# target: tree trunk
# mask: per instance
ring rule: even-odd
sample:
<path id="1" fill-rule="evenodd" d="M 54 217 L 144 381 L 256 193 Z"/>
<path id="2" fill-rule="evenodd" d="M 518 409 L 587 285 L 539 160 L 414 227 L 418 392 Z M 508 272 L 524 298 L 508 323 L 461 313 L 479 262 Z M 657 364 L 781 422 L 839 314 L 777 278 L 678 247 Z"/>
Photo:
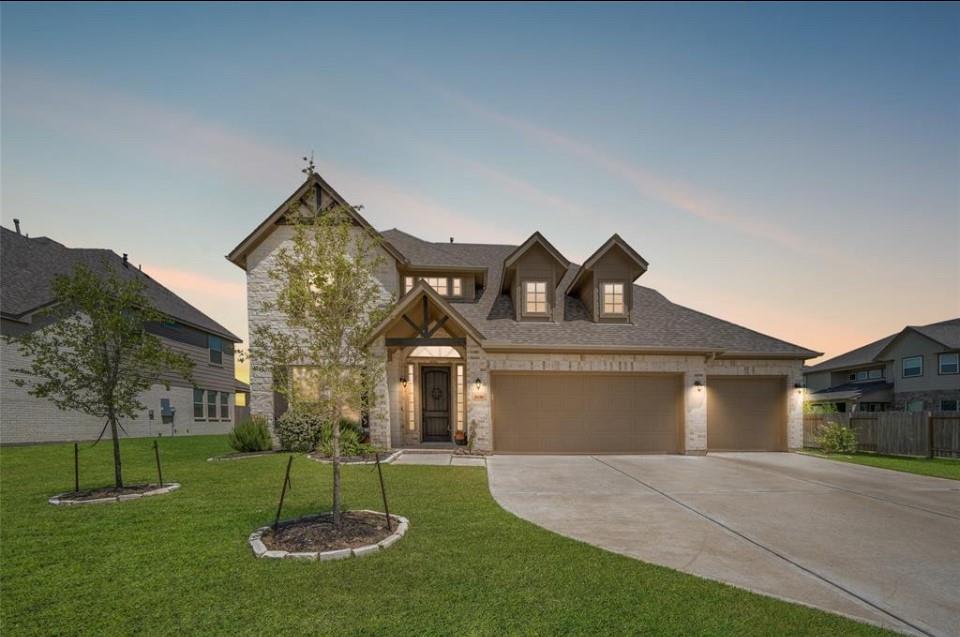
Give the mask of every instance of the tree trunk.
<path id="1" fill-rule="evenodd" d="M 122 472 L 120 450 L 120 445 L 117 420 L 114 416 L 110 416 L 110 423 L 113 448 L 115 475 L 115 485 L 117 489 L 123 488 Z"/>
<path id="2" fill-rule="evenodd" d="M 331 422 L 333 457 L 332 465 L 333 469 L 333 526 L 339 528 L 341 524 L 341 477 L 340 454 L 340 431 L 339 412 L 332 417 Z"/>

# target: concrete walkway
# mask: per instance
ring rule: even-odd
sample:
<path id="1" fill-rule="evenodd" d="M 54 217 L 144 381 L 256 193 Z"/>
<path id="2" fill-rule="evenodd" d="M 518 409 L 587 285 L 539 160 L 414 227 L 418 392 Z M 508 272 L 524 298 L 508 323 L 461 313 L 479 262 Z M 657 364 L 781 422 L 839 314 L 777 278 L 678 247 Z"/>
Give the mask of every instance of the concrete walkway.
<path id="1" fill-rule="evenodd" d="M 851 616 L 906 633 L 949 636 L 960 636 L 960 482 L 907 474 L 793 454 L 771 453 L 730 453 L 705 456 L 493 456 L 487 460 L 492 495 L 506 509 L 547 529 L 626 555 L 767 594 Z"/>
<path id="2" fill-rule="evenodd" d="M 466 456 L 440 452 L 404 451 L 399 457 L 393 460 L 391 464 L 398 465 L 423 465 L 446 466 L 477 466 L 481 467 L 485 466 L 485 458 L 481 456 Z"/>

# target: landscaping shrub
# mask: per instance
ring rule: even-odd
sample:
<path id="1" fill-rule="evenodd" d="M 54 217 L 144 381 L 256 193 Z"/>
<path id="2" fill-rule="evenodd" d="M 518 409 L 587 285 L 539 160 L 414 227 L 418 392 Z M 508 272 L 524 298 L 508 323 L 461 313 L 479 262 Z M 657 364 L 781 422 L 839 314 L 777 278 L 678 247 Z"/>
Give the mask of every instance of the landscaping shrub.
<path id="1" fill-rule="evenodd" d="M 369 454 L 374 451 L 374 447 L 363 442 L 363 434 L 360 425 L 348 419 L 342 418 L 340 422 L 340 448 L 341 456 L 360 456 Z M 321 429 L 317 450 L 323 455 L 329 457 L 333 455 L 332 434 L 332 427 L 325 423 Z"/>
<path id="2" fill-rule="evenodd" d="M 247 452 L 266 451 L 272 449 L 272 441 L 267 421 L 264 417 L 256 415 L 238 422 L 228 434 L 228 441 L 231 447 L 239 452 Z"/>
<path id="3" fill-rule="evenodd" d="M 320 437 L 323 420 L 317 413 L 303 408 L 296 408 L 288 411 L 279 418 L 275 426 L 275 433 L 280 443 L 282 449 L 289 451 L 310 451 L 315 448 Z"/>
<path id="4" fill-rule="evenodd" d="M 825 453 L 855 453 L 857 448 L 857 440 L 855 432 L 850 428 L 839 422 L 827 422 L 819 427 L 817 431 L 817 440 L 821 450 Z"/>

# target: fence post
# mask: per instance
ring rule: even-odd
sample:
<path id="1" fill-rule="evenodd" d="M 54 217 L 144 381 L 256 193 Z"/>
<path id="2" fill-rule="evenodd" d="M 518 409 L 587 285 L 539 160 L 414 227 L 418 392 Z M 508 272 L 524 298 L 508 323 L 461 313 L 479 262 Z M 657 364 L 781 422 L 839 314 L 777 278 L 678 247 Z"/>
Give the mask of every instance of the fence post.
<path id="1" fill-rule="evenodd" d="M 934 458 L 934 420 L 931 412 L 927 411 L 924 415 L 926 419 L 927 441 L 927 458 L 931 459 Z"/>

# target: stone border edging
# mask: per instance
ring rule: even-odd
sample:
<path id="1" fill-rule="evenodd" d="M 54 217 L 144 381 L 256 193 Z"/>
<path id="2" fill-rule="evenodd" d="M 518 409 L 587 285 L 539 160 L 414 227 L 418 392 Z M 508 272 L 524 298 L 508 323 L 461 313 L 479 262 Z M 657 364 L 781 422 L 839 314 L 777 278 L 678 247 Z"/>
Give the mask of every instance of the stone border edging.
<path id="1" fill-rule="evenodd" d="M 180 483 L 169 483 L 164 486 L 140 493 L 127 494 L 110 497 L 83 500 L 64 498 L 69 492 L 59 494 L 48 499 L 49 504 L 60 506 L 61 505 L 69 506 L 121 502 L 170 493 L 180 488 Z"/>
<path id="2" fill-rule="evenodd" d="M 404 450 L 397 450 L 386 457 L 380 460 L 380 464 L 390 464 L 400 456 L 402 455 Z M 312 452 L 305 455 L 309 460 L 323 464 L 331 464 L 333 460 L 316 458 L 311 455 Z M 371 465 L 376 464 L 376 460 L 369 460 L 371 461 L 345 462 L 341 461 L 341 464 L 346 465 Z"/>
<path id="3" fill-rule="evenodd" d="M 388 548 L 398 541 L 406 532 L 409 527 L 409 521 L 404 517 L 392 514 L 391 518 L 397 522 L 396 530 L 390 535 L 377 543 L 354 548 L 349 548 L 325 551 L 301 552 L 291 552 L 280 550 L 268 550 L 261 540 L 263 534 L 272 528 L 269 526 L 264 526 L 257 529 L 249 536 L 248 541 L 254 553 L 257 558 L 277 559 L 298 559 L 314 561 L 318 560 L 323 561 L 336 560 L 354 557 L 363 557 Z M 321 515 L 311 515 L 284 522 L 318 518 Z M 358 510 L 357 512 L 369 513 L 384 516 L 382 512 L 366 510 Z"/>

